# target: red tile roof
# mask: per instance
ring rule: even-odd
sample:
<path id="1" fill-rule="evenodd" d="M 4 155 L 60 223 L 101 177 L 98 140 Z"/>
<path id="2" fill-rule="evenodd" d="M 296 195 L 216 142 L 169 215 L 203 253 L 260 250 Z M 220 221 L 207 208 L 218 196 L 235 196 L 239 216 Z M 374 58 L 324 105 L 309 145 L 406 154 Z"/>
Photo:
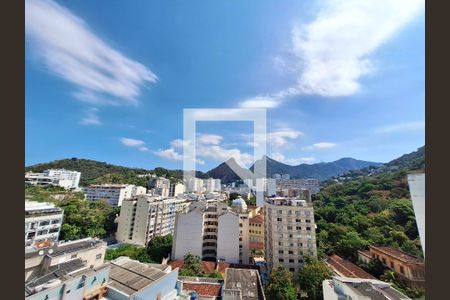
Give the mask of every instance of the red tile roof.
<path id="1" fill-rule="evenodd" d="M 423 263 L 423 259 L 411 255 L 407 253 L 397 249 L 385 246 L 369 246 L 369 247 L 371 251 L 373 250 L 383 252 L 383 253 L 401 261 L 405 262 L 414 263 Z"/>
<path id="2" fill-rule="evenodd" d="M 201 283 L 183 282 L 183 290 L 188 291 L 194 291 L 200 296 L 215 296 L 217 297 L 221 296 L 221 285 L 216 283 Z"/>
<path id="3" fill-rule="evenodd" d="M 356 265 L 346 260 L 345 260 L 337 255 L 333 255 L 328 257 L 325 261 L 333 270 L 341 276 L 353 278 L 373 279 L 377 279 Z"/>
<path id="4" fill-rule="evenodd" d="M 263 214 L 259 214 L 254 217 L 249 219 L 249 223 L 253 223 L 262 224 L 264 223 L 264 218 Z"/>
<path id="5" fill-rule="evenodd" d="M 216 269 L 216 264 L 215 262 L 207 261 L 202 261 L 202 266 L 203 272 L 207 273 L 211 273 L 215 271 Z M 180 259 L 178 260 L 173 260 L 168 263 L 172 268 L 172 269 L 179 268 L 181 269 L 184 265 L 184 260 Z M 219 262 L 218 271 L 223 275 L 225 271 L 225 269 L 229 267 L 230 265 L 229 263 L 225 262 Z"/>

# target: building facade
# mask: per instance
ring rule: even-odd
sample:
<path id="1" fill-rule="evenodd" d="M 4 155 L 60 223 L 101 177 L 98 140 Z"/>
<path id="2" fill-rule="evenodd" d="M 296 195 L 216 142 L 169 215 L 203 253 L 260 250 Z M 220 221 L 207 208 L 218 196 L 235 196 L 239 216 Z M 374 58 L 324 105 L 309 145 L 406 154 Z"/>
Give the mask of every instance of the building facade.
<path id="1" fill-rule="evenodd" d="M 306 189 L 310 191 L 311 195 L 314 194 L 318 193 L 320 190 L 320 181 L 317 179 L 291 179 L 283 178 L 281 179 L 276 179 L 276 187 L 277 191 L 281 190 L 296 189 Z"/>
<path id="2" fill-rule="evenodd" d="M 261 213 L 259 214 L 254 216 L 249 219 L 249 247 L 250 251 L 264 251 L 264 215 L 265 214 Z"/>
<path id="3" fill-rule="evenodd" d="M 169 193 L 169 197 L 176 197 L 181 196 L 184 194 L 185 190 L 185 185 L 181 183 L 171 183 L 170 186 Z"/>
<path id="4" fill-rule="evenodd" d="M 411 255 L 407 253 L 390 247 L 380 246 L 369 246 L 369 251 L 358 251 L 358 255 L 359 259 L 367 263 L 374 259 L 379 260 L 383 265 L 392 270 L 393 270 L 401 281 L 408 286 L 412 288 L 425 288 L 425 264 L 423 259 Z"/>
<path id="5" fill-rule="evenodd" d="M 170 180 L 163 177 L 158 177 L 160 178 L 155 178 L 150 180 L 148 185 L 148 189 L 152 191 L 152 194 L 156 196 L 158 195 L 165 198 L 169 197 L 171 184 Z"/>
<path id="6" fill-rule="evenodd" d="M 139 186 L 122 184 L 102 184 L 100 185 L 91 185 L 85 189 L 86 195 L 86 199 L 90 201 L 96 201 L 105 200 L 110 206 L 117 207 L 122 205 L 122 200 L 129 199 L 135 196 L 145 194 L 147 188 Z"/>
<path id="7" fill-rule="evenodd" d="M 44 171 L 41 173 L 37 173 L 29 172 L 25 173 L 25 183 L 41 186 L 55 185 L 60 186 L 66 189 L 78 189 L 80 180 L 81 174 L 80 172 L 62 169 L 50 169 Z"/>
<path id="8" fill-rule="evenodd" d="M 187 252 L 207 260 L 220 260 L 235 263 L 249 264 L 249 255 L 248 214 L 241 210 L 229 208 L 226 203 L 217 201 L 198 201 L 191 203 L 188 212 L 177 214 L 172 252 L 172 259 L 182 259 Z"/>
<path id="9" fill-rule="evenodd" d="M 146 246 L 150 240 L 156 236 L 164 236 L 168 234 L 173 234 L 175 223 L 175 218 L 177 213 L 185 211 L 190 203 L 187 199 L 169 198 L 156 197 L 148 195 L 139 195 L 131 199 L 125 199 L 122 203 L 116 237 L 118 241 L 131 244 Z"/>
<path id="10" fill-rule="evenodd" d="M 279 197 L 267 198 L 264 205 L 265 215 L 264 219 L 265 223 L 265 255 L 267 264 L 269 271 L 279 266 L 283 266 L 291 272 L 297 272 L 303 265 L 305 255 L 317 257 L 316 237 L 313 205 L 304 200 Z"/>
<path id="11" fill-rule="evenodd" d="M 412 202 L 419 234 L 421 245 L 425 257 L 425 173 L 418 173 L 416 174 L 408 174 L 408 181 Z"/>
<path id="12" fill-rule="evenodd" d="M 26 246 L 45 241 L 56 241 L 58 240 L 63 218 L 63 210 L 50 203 L 45 203 L 29 201 L 25 201 L 25 244 Z"/>

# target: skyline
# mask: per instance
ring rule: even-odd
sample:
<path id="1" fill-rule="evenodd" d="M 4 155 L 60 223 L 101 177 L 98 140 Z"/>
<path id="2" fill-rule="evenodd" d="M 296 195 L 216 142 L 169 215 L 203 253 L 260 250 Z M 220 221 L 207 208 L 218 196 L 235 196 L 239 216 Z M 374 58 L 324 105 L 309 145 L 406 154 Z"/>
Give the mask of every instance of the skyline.
<path id="1" fill-rule="evenodd" d="M 321 1 L 315 4 L 287 1 L 282 3 L 254 2 L 238 5 L 197 1 L 173 4 L 137 2 L 131 7 L 118 2 L 73 3 L 33 0 L 26 2 L 26 165 L 71 157 L 93 159 L 119 165 L 149 168 L 160 166 L 170 169 L 181 169 L 182 115 L 184 108 L 215 108 L 268 107 L 268 156 L 287 164 L 312 163 L 348 157 L 369 161 L 386 162 L 424 146 L 424 16 L 423 1 L 393 1 L 381 8 L 373 0 L 362 3 L 356 1 Z M 251 125 L 243 123 L 208 122 L 199 125 L 198 154 L 197 170 L 210 170 L 232 154 L 250 165 L 252 149 L 248 138 L 252 131 Z"/>

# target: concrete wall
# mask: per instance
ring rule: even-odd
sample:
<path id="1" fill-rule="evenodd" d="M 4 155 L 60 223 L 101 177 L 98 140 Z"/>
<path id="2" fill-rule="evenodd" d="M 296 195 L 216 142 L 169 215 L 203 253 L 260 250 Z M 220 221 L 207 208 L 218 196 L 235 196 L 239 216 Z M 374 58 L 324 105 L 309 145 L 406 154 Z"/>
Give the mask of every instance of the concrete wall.
<path id="1" fill-rule="evenodd" d="M 219 216 L 218 221 L 218 228 L 217 251 L 217 259 L 224 260 L 231 263 L 239 263 L 239 233 L 240 229 L 239 224 L 239 218 L 236 214 L 230 213 L 226 213 Z"/>
<path id="2" fill-rule="evenodd" d="M 193 210 L 185 214 L 177 214 L 175 222 L 175 229 L 172 253 L 172 259 L 183 259 L 185 254 L 189 252 L 194 255 L 202 257 L 203 233 L 203 214 L 197 210 Z"/>

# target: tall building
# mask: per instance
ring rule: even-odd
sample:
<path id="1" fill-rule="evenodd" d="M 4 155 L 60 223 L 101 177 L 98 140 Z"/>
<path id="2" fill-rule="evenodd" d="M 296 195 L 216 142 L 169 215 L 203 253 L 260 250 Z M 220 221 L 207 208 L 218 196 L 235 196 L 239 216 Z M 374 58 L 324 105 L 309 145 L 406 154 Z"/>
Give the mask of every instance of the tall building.
<path id="1" fill-rule="evenodd" d="M 283 179 L 276 179 L 276 189 L 278 190 L 291 189 L 297 188 L 298 189 L 305 189 L 309 190 L 311 194 L 315 194 L 319 192 L 320 190 L 320 181 L 316 179 L 287 179 L 281 178 Z"/>
<path id="2" fill-rule="evenodd" d="M 269 271 L 279 266 L 283 266 L 291 272 L 297 272 L 303 265 L 303 260 L 305 255 L 316 257 L 317 253 L 314 214 L 313 206 L 305 200 L 301 200 L 290 198 L 274 197 L 272 198 L 267 198 L 264 204 L 265 212 L 265 253 L 267 264 Z"/>
<path id="3" fill-rule="evenodd" d="M 177 197 L 184 194 L 185 190 L 185 188 L 184 184 L 180 183 L 171 183 L 170 186 L 169 193 L 169 197 Z"/>
<path id="4" fill-rule="evenodd" d="M 67 170 L 63 169 L 51 169 L 43 171 L 42 173 L 37 173 L 29 172 L 25 173 L 25 183 L 42 186 L 53 185 L 61 186 L 66 189 L 77 189 L 79 185 L 81 174 L 80 172 Z"/>
<path id="5" fill-rule="evenodd" d="M 248 214 L 243 211 L 243 206 L 237 207 L 238 203 L 236 201 L 234 209 L 229 208 L 226 203 L 215 201 L 197 201 L 190 204 L 188 212 L 177 214 L 172 252 L 172 259 L 181 259 L 189 252 L 202 258 L 208 260 L 223 260 L 232 263 L 239 263 L 248 264 L 249 260 L 248 231 Z"/>
<path id="6" fill-rule="evenodd" d="M 171 184 L 170 180 L 163 177 L 158 177 L 160 178 L 155 178 L 150 180 L 148 186 L 149 190 L 152 190 L 154 195 L 158 195 L 166 198 L 169 197 Z"/>
<path id="7" fill-rule="evenodd" d="M 188 192 L 199 193 L 203 192 L 204 191 L 203 184 L 203 180 L 198 178 L 194 178 L 190 177 L 186 183 L 187 189 Z"/>
<path id="8" fill-rule="evenodd" d="M 221 190 L 221 181 L 222 180 L 218 179 L 209 178 L 204 180 L 204 186 L 206 190 L 206 192 L 220 192 Z"/>
<path id="9" fill-rule="evenodd" d="M 419 173 L 417 174 L 408 174 L 408 182 L 415 215 L 421 244 L 423 251 L 425 257 L 425 173 Z"/>
<path id="10" fill-rule="evenodd" d="M 85 189 L 86 195 L 86 199 L 90 201 L 94 201 L 105 200 L 110 206 L 117 207 L 122 205 L 122 200 L 129 199 L 135 196 L 145 194 L 147 188 L 139 186 L 122 184 L 103 184 L 101 185 L 91 185 Z"/>
<path id="11" fill-rule="evenodd" d="M 259 214 L 254 216 L 249 219 L 249 247 L 250 251 L 264 251 L 264 215 L 265 214 L 261 213 Z"/>
<path id="12" fill-rule="evenodd" d="M 156 236 L 164 236 L 168 234 L 173 234 L 175 223 L 176 213 L 185 211 L 189 204 L 188 200 L 175 198 L 165 198 L 155 197 L 148 195 L 139 195 L 131 199 L 127 199 L 122 202 L 119 219 L 118 227 L 116 235 L 117 240 L 125 243 L 146 246 L 150 240 Z"/>
<path id="13" fill-rule="evenodd" d="M 25 246 L 30 245 L 49 240 L 50 241 L 57 241 L 59 237 L 59 234 L 63 219 L 63 210 L 50 203 L 45 203 L 29 201 L 25 201 Z"/>

